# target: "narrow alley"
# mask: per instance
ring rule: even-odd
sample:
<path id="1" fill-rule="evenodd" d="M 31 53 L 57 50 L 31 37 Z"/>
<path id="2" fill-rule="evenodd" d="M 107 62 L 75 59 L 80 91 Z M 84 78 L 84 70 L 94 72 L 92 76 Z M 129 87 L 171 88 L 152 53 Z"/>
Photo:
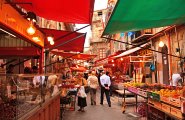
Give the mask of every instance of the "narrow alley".
<path id="1" fill-rule="evenodd" d="M 88 94 L 87 101 L 87 107 L 85 108 L 85 112 L 79 112 L 78 110 L 78 106 L 76 106 L 76 110 L 74 111 L 65 111 L 64 115 L 63 120 L 87 120 L 88 117 L 88 120 L 137 120 L 141 119 L 136 114 L 135 112 L 134 114 L 135 108 L 134 106 L 129 106 L 126 108 L 126 112 L 123 114 L 121 111 L 121 106 L 119 102 L 118 104 L 118 99 L 117 95 L 115 95 L 112 97 L 111 98 L 112 106 L 110 107 L 109 108 L 106 100 L 104 97 L 104 103 L 103 105 L 99 104 L 99 97 L 100 95 L 98 91 L 97 98 L 97 104 L 98 105 L 94 106 L 90 104 L 90 99 Z"/>

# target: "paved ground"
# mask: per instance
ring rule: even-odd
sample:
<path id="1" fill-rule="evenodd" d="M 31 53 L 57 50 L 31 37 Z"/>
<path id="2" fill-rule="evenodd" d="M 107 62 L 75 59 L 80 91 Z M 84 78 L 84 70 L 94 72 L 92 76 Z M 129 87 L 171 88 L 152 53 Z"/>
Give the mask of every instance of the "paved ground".
<path id="1" fill-rule="evenodd" d="M 139 118 L 136 114 L 135 116 L 134 110 L 135 112 L 135 108 L 134 106 L 130 106 L 126 108 L 126 112 L 123 114 L 121 111 L 121 106 L 118 102 L 117 96 L 113 95 L 115 96 L 111 97 L 112 107 L 108 107 L 106 100 L 104 100 L 104 105 L 100 105 L 99 102 L 99 92 L 97 95 L 97 105 L 95 106 L 90 105 L 90 99 L 88 94 L 87 101 L 87 107 L 85 107 L 85 112 L 81 112 L 77 111 L 78 110 L 78 106 L 76 106 L 76 110 L 75 111 L 65 111 L 64 115 L 63 120 L 145 120 L 145 118 Z"/>

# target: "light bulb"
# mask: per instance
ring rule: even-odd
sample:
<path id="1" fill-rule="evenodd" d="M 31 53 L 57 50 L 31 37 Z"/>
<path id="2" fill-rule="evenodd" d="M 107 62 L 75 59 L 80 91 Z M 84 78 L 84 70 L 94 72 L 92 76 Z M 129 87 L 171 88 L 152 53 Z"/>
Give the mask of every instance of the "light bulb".
<path id="1" fill-rule="evenodd" d="M 37 42 L 41 41 L 40 40 L 39 37 L 33 37 L 32 39 Z"/>
<path id="2" fill-rule="evenodd" d="M 54 45 L 54 41 L 50 41 L 50 44 L 53 45 Z"/>
<path id="3" fill-rule="evenodd" d="M 111 61 L 114 62 L 114 60 Z"/>
<path id="4" fill-rule="evenodd" d="M 112 66 L 115 66 L 115 64 L 112 64 Z"/>
<path id="5" fill-rule="evenodd" d="M 163 47 L 164 45 L 164 44 L 161 40 L 159 43 L 159 47 Z"/>
<path id="6" fill-rule="evenodd" d="M 47 40 L 50 41 L 48 42 L 53 41 L 53 37 L 49 36 L 48 35 Z"/>
<path id="7" fill-rule="evenodd" d="M 121 61 L 123 61 L 123 58 L 121 58 Z"/>
<path id="8" fill-rule="evenodd" d="M 34 27 L 31 25 L 28 29 L 27 27 L 27 32 L 30 36 L 31 35 L 35 34 L 36 31 Z"/>

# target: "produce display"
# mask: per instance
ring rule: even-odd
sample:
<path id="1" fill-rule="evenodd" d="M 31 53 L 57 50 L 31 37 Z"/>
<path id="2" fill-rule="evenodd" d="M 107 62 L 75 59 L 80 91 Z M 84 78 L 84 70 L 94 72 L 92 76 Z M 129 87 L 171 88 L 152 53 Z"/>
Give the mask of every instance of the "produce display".
<path id="1" fill-rule="evenodd" d="M 148 99 L 149 108 L 153 106 L 155 108 L 164 113 L 168 113 L 168 115 L 172 115 L 172 116 L 177 118 L 178 119 L 183 119 L 183 117 L 182 113 L 184 113 L 185 103 L 185 98 L 184 100 L 185 94 L 185 87 L 173 86 L 166 85 L 160 84 L 154 83 L 156 84 L 152 84 L 133 82 L 127 82 L 123 84 L 125 89 L 136 94 L 144 97 L 147 99 Z M 153 115 L 153 112 L 149 113 L 151 114 L 150 117 Z M 159 119 L 158 116 L 154 116 L 157 118 L 155 119 Z M 162 119 L 163 117 L 159 118 Z M 159 114 L 159 113 L 160 112 L 156 113 Z M 154 111 L 156 111 L 155 109 Z"/>

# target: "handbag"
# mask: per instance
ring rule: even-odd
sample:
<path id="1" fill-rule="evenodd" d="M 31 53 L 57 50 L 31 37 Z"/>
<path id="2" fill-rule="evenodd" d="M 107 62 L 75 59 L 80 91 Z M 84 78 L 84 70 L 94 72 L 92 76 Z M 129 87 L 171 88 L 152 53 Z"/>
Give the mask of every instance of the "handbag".
<path id="1" fill-rule="evenodd" d="M 89 93 L 90 89 L 90 87 L 88 86 L 84 86 L 84 82 L 83 83 L 84 79 L 82 79 L 82 84 L 84 87 L 85 91 L 85 93 Z"/>

